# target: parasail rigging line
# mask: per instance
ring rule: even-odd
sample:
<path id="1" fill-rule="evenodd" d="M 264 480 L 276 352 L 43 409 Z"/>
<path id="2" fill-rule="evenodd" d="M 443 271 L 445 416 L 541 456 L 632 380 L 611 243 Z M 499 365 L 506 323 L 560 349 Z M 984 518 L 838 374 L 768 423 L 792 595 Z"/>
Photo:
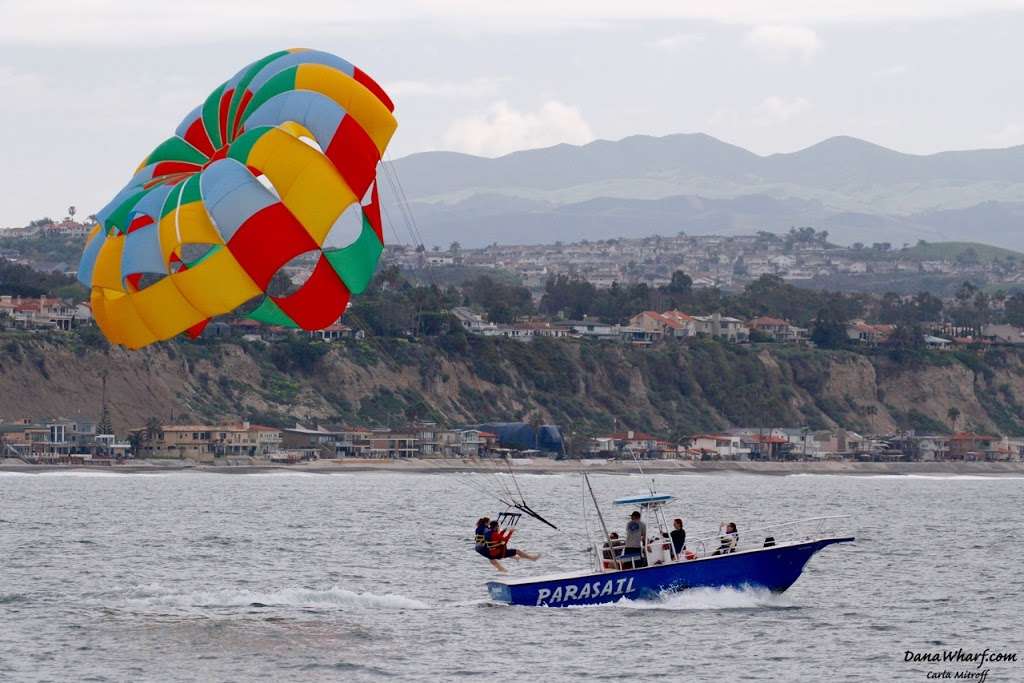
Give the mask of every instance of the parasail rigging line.
<path id="1" fill-rule="evenodd" d="M 463 485 L 499 502 L 509 509 L 514 509 L 545 524 L 553 529 L 561 531 L 558 527 L 531 508 L 524 496 L 509 463 L 509 472 L 518 495 L 513 490 L 498 472 L 491 470 L 473 473 L 461 472 L 451 472 L 439 464 L 426 459 L 423 463 L 428 463 L 439 471 L 444 471 L 453 474 L 456 481 Z M 474 477 L 475 473 L 496 485 L 493 489 L 486 486 Z"/>
<path id="2" fill-rule="evenodd" d="M 384 217 L 384 221 L 390 229 L 390 232 L 393 236 L 396 243 L 405 247 L 406 242 L 402 238 L 397 229 L 396 224 L 392 219 L 386 207 L 382 201 L 381 203 L 381 207 Z"/>
<path id="3" fill-rule="evenodd" d="M 388 183 L 395 201 L 403 220 L 403 224 L 411 239 L 412 244 L 418 246 L 425 246 L 406 198 L 402 191 L 392 162 L 388 161 L 382 161 L 381 167 L 384 172 L 383 174 Z"/>
<path id="4" fill-rule="evenodd" d="M 518 500 L 514 499 L 515 501 L 514 508 L 545 524 L 553 529 L 558 530 L 557 526 L 547 520 L 542 516 L 531 508 L 526 501 L 514 472 L 511 466 L 511 460 L 508 455 L 505 455 L 505 459 L 508 470 L 508 473 L 512 480 L 518 493 Z"/>
<path id="5" fill-rule="evenodd" d="M 398 190 L 402 204 L 403 204 L 413 229 L 418 239 L 420 244 L 423 244 L 422 235 L 414 216 L 407 196 L 395 165 L 390 154 L 386 152 L 385 155 L 388 159 L 387 165 L 390 166 L 390 171 Z"/>

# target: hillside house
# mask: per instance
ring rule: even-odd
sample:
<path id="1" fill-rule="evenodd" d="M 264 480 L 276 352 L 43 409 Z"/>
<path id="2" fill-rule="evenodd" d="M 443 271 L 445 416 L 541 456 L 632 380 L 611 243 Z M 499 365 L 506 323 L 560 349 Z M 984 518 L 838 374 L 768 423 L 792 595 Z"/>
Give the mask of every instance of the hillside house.
<path id="1" fill-rule="evenodd" d="M 481 334 L 485 334 L 496 329 L 496 324 L 487 321 L 479 314 L 475 313 L 469 308 L 460 306 L 452 309 L 452 313 L 467 332 Z"/>
<path id="2" fill-rule="evenodd" d="M 847 337 L 851 340 L 866 345 L 874 346 L 886 341 L 892 332 L 895 326 L 886 324 L 869 324 L 862 320 L 853 320 L 847 326 Z"/>
<path id="3" fill-rule="evenodd" d="M 999 446 L 1002 439 L 1000 437 L 984 435 L 972 432 L 960 432 L 952 435 L 948 440 L 948 458 L 952 460 L 960 460 L 973 461 L 1001 459 Z"/>
<path id="4" fill-rule="evenodd" d="M 785 343 L 805 343 L 809 337 L 807 329 L 798 327 L 785 320 L 766 316 L 753 319 L 749 324 L 750 330 L 758 332 L 769 337 L 775 341 Z"/>
<path id="5" fill-rule="evenodd" d="M 320 330 L 313 330 L 308 333 L 311 338 L 327 342 L 336 341 L 343 339 L 364 339 L 365 333 L 361 330 L 357 330 L 340 322 L 336 322 Z"/>
<path id="6" fill-rule="evenodd" d="M 1013 325 L 1005 324 L 987 324 L 982 327 L 981 332 L 982 336 L 1000 344 L 1020 345 L 1024 344 L 1024 329 Z"/>
<path id="7" fill-rule="evenodd" d="M 91 310 L 86 304 L 77 304 L 72 301 L 51 297 L 26 297 L 3 295 L 0 299 L 0 316 L 8 319 L 13 327 L 25 329 L 46 329 L 69 330 L 75 324 L 92 318 Z"/>
<path id="8" fill-rule="evenodd" d="M 414 433 L 393 432 L 389 430 L 373 430 L 370 437 L 370 449 L 369 454 L 371 458 L 385 458 L 396 459 L 417 457 L 419 453 L 418 436 Z"/>
<path id="9" fill-rule="evenodd" d="M 282 431 L 275 428 L 243 422 L 234 424 L 218 425 L 162 425 L 155 439 L 150 440 L 146 427 L 130 430 L 137 435 L 142 455 L 204 460 L 216 457 L 235 456 L 264 457 L 279 450 L 282 443 Z"/>
<path id="10" fill-rule="evenodd" d="M 745 322 L 734 317 L 722 316 L 719 312 L 708 316 L 697 316 L 693 318 L 696 333 L 712 337 L 725 339 L 731 342 L 746 342 L 749 337 L 749 328 Z"/>
<path id="11" fill-rule="evenodd" d="M 690 439 L 690 449 L 699 453 L 702 458 L 709 456 L 730 460 L 748 460 L 750 455 L 750 448 L 744 445 L 740 436 L 724 434 L 699 434 Z"/>

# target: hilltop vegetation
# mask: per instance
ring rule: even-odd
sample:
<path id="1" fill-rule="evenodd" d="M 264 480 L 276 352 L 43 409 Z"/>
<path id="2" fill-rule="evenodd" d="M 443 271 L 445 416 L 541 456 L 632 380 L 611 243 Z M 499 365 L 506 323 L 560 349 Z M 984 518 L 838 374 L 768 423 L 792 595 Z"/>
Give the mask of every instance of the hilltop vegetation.
<path id="1" fill-rule="evenodd" d="M 19 264 L 0 258 L 0 294 L 28 297 L 35 297 L 43 295 L 57 296 L 79 300 L 86 298 L 86 291 L 75 279 L 58 272 L 48 273 L 39 272 L 25 265 Z"/>
<path id="2" fill-rule="evenodd" d="M 1017 261 L 1024 260 L 1024 253 L 1004 248 L 977 242 L 933 242 L 919 241 L 917 245 L 900 250 L 899 255 L 924 261 L 931 260 L 960 260 L 967 259 L 978 262 L 1004 261 L 1008 259 Z"/>
<path id="3" fill-rule="evenodd" d="M 6 237 L 0 230 L 0 255 L 23 260 L 44 271 L 57 270 L 75 270 L 82 253 L 85 238 L 46 233 L 28 237 Z"/>

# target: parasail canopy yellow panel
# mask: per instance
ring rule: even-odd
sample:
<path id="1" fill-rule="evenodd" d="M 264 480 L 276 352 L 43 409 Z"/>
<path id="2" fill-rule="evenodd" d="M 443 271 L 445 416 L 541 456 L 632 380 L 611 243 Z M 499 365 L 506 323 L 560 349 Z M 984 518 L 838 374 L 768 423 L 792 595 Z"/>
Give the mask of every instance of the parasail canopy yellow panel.
<path id="1" fill-rule="evenodd" d="M 391 100 L 377 83 L 354 65 L 329 53 L 303 49 L 276 52 L 252 63 L 213 91 L 140 165 L 128 183 L 98 214 L 80 261 L 78 279 L 90 289 L 94 319 L 110 341 L 135 349 L 185 332 L 197 337 L 212 317 L 228 313 L 255 296 L 262 299 L 248 317 L 270 324 L 314 330 L 333 324 L 345 310 L 352 294 L 363 292 L 372 277 L 384 244 L 376 177 L 377 166 L 397 126 Z M 267 293 L 272 279 L 289 261 L 308 254 L 316 261 L 307 279 L 295 290 L 280 296 Z M 341 248 L 324 247 L 326 239 L 344 212 L 358 203 L 362 223 L 353 242 Z"/>

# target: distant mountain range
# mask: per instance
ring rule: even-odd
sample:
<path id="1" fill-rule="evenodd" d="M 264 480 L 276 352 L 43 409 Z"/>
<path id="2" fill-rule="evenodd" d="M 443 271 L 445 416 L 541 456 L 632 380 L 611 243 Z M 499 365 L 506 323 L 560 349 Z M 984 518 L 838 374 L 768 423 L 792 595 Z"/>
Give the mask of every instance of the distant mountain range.
<path id="1" fill-rule="evenodd" d="M 897 246 L 918 241 L 971 240 L 1024 250 L 1024 146 L 1001 149 L 944 152 L 930 155 L 903 154 L 853 137 L 835 137 L 794 153 L 761 156 L 703 134 L 683 134 L 663 137 L 635 136 L 618 141 L 597 141 L 581 146 L 568 145 L 518 152 L 492 159 L 451 152 L 426 152 L 392 162 L 424 242 L 444 246 L 454 240 L 471 247 L 489 243 L 535 243 L 670 234 L 737 234 L 763 230 L 781 232 L 803 224 L 829 230 L 833 242 L 889 242 Z M 389 182 L 382 182 L 384 201 L 398 240 L 411 241 Z"/>

